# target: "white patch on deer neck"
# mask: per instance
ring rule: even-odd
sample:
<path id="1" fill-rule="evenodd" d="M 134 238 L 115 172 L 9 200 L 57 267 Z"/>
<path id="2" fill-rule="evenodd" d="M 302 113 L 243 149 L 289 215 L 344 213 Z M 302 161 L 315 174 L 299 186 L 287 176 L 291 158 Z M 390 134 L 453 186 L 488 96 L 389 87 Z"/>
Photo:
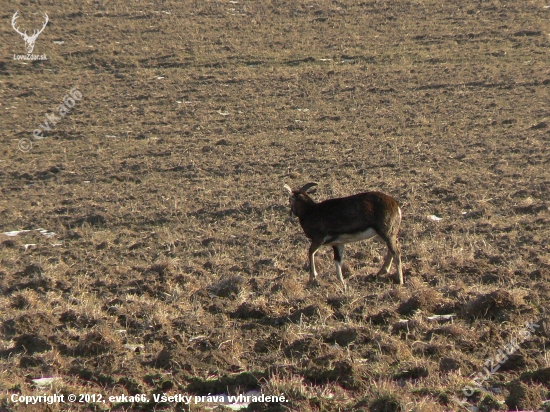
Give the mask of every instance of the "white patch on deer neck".
<path id="1" fill-rule="evenodd" d="M 329 243 L 325 243 L 325 245 L 332 246 L 342 244 L 350 243 L 359 241 L 369 239 L 377 235 L 376 230 L 370 228 L 365 231 L 355 233 L 351 234 L 341 234 L 334 240 Z"/>

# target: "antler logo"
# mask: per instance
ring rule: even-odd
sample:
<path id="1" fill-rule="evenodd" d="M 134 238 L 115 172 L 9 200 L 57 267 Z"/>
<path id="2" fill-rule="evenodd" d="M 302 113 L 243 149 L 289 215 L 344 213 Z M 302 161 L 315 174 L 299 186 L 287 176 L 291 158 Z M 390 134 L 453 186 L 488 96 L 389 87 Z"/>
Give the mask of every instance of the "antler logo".
<path id="1" fill-rule="evenodd" d="M 22 33 L 16 25 L 16 21 L 19 16 L 19 10 L 12 16 L 12 26 L 15 31 L 20 34 L 25 42 L 25 46 L 28 54 L 32 54 L 35 44 L 37 38 L 42 32 L 45 28 L 49 20 L 48 15 L 44 12 L 45 22 L 40 30 L 34 30 L 33 35 L 28 37 L 27 33 L 27 29 Z"/>

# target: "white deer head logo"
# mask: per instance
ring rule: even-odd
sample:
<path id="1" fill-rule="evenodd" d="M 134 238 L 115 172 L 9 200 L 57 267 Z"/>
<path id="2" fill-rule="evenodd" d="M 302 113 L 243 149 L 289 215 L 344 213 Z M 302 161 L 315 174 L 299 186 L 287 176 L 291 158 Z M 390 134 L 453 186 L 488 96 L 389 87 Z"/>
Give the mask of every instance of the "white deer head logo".
<path id="1" fill-rule="evenodd" d="M 18 11 L 12 16 L 12 26 L 15 31 L 20 34 L 25 42 L 25 46 L 28 54 L 31 54 L 33 51 L 37 37 L 40 35 L 45 28 L 49 20 L 48 15 L 44 12 L 45 20 L 43 27 L 39 30 L 34 30 L 33 35 L 28 37 L 27 33 L 27 29 L 22 33 L 17 26 L 16 28 L 16 19 L 20 16 Z"/>

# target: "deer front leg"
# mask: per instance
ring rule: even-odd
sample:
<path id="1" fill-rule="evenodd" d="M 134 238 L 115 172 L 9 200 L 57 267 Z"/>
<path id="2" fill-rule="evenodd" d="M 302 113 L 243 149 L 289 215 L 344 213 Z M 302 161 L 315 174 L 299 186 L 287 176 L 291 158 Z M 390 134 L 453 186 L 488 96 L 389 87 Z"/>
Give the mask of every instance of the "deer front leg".
<path id="1" fill-rule="evenodd" d="M 312 286 L 318 286 L 319 284 L 317 278 L 317 274 L 315 266 L 315 254 L 321 245 L 321 243 L 313 241 L 310 246 L 309 251 L 310 276 L 308 284 Z"/>

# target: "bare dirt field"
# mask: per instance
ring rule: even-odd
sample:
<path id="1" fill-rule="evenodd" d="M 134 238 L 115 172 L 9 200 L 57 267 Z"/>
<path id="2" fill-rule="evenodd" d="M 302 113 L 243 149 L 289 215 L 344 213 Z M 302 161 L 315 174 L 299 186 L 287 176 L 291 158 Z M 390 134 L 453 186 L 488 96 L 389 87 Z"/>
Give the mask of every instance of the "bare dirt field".
<path id="1" fill-rule="evenodd" d="M 225 410 L 218 399 L 207 396 L 259 393 L 285 397 L 285 402 L 251 402 L 247 411 L 456 411 L 463 405 L 490 410 L 550 410 L 550 252 L 550 9 L 548 1 L 429 1 L 247 0 L 225 1 L 0 1 L 0 411 Z M 308 287 L 307 240 L 298 223 L 290 218 L 284 183 L 297 188 L 310 181 L 318 182 L 317 201 L 375 189 L 395 196 L 404 212 L 401 235 L 405 285 L 397 285 L 394 266 L 388 276 L 375 277 L 386 251 L 378 242 L 361 242 L 346 246 L 343 270 L 350 290 L 345 294 L 336 278 L 330 247 L 317 253 L 320 287 Z M 14 60 L 14 55 L 25 53 L 25 43 L 10 25 L 17 10 L 20 29 L 39 29 L 46 11 L 50 22 L 37 39 L 33 53 L 48 56 L 44 61 Z M 63 394 L 65 402 L 23 405 L 20 396 Z M 82 98 L 67 100 L 70 110 L 61 117 L 58 107 L 75 86 Z M 201 397 L 198 403 L 158 399 L 162 394 Z M 78 394 L 77 402 L 67 402 L 69 394 Z"/>

